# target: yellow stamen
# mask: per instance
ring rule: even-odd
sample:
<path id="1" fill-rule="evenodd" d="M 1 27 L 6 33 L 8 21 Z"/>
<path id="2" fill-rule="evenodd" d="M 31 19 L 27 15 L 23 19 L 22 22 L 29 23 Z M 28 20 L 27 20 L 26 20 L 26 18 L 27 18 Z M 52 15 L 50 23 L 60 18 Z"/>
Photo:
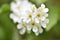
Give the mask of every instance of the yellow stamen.
<path id="1" fill-rule="evenodd" d="M 32 14 L 30 14 L 29 13 L 28 18 L 32 18 Z"/>
<path id="2" fill-rule="evenodd" d="M 31 25 L 34 26 L 37 24 L 34 22 L 32 22 Z"/>
<path id="3" fill-rule="evenodd" d="M 43 8 L 40 7 L 39 10 L 42 11 L 43 11 Z"/>
<path id="4" fill-rule="evenodd" d="M 25 23 L 20 24 L 24 27 L 26 26 Z"/>
<path id="5" fill-rule="evenodd" d="M 39 13 L 37 13 L 36 17 L 39 18 L 41 17 L 41 14 Z"/>

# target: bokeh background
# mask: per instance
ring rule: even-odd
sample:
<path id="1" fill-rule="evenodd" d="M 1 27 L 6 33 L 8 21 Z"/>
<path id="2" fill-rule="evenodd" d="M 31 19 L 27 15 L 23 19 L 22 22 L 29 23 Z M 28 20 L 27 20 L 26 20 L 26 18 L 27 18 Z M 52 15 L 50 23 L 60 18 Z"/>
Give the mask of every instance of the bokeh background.
<path id="1" fill-rule="evenodd" d="M 16 23 L 15 25 L 13 22 L 9 17 L 9 16 L 11 12 L 10 7 L 10 3 L 15 0 L 0 0 L 0 40 L 60 40 L 60 0 L 29 0 L 31 3 L 36 4 L 37 7 L 39 7 L 41 3 L 44 3 L 45 4 L 48 9 L 49 7 L 49 13 L 48 11 L 49 16 L 50 17 L 48 17 L 50 21 L 49 24 L 48 24 L 46 29 L 44 29 L 44 32 L 38 36 L 35 36 L 33 32 L 30 33 L 32 34 L 27 34 L 26 32 L 26 34 L 21 36 L 21 34 L 20 36 L 16 27 Z"/>

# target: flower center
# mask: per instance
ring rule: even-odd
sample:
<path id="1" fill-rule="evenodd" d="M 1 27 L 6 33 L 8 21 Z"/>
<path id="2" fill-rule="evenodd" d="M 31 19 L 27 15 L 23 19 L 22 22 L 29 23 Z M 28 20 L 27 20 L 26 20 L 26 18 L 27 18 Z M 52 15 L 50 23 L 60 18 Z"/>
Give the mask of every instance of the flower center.
<path id="1" fill-rule="evenodd" d="M 22 23 L 22 26 L 25 27 L 26 26 L 25 23 Z"/>
<path id="2" fill-rule="evenodd" d="M 34 26 L 37 24 L 34 22 L 32 22 L 31 25 Z"/>
<path id="3" fill-rule="evenodd" d="M 41 14 L 39 13 L 37 13 L 36 17 L 39 18 L 41 17 Z"/>
<path id="4" fill-rule="evenodd" d="M 29 13 L 28 18 L 32 18 L 32 15 L 30 14 Z"/>
<path id="5" fill-rule="evenodd" d="M 43 11 L 43 8 L 40 7 L 40 9 L 39 7 L 40 11 Z"/>

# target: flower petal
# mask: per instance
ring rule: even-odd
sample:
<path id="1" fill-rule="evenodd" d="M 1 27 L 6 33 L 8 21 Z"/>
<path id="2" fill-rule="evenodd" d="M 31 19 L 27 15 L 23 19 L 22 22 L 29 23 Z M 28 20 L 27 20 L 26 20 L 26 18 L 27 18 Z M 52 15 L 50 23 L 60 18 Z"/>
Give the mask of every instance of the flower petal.
<path id="1" fill-rule="evenodd" d="M 35 35 L 38 36 L 39 34 L 39 32 L 35 32 Z"/>
<path id="2" fill-rule="evenodd" d="M 41 27 L 39 30 L 39 33 L 42 33 L 43 31 L 43 29 Z"/>
<path id="3" fill-rule="evenodd" d="M 49 19 L 45 19 L 44 23 L 49 23 Z"/>
<path id="4" fill-rule="evenodd" d="M 14 23 L 16 23 L 17 22 L 19 18 L 12 13 L 11 15 L 10 13 L 10 18 L 13 19 Z"/>
<path id="5" fill-rule="evenodd" d="M 26 28 L 22 28 L 19 32 L 21 35 L 25 34 L 26 30 Z"/>
<path id="6" fill-rule="evenodd" d="M 15 7 L 16 5 L 13 1 L 11 4 L 11 11 L 12 9 L 12 12 Z"/>
<path id="7" fill-rule="evenodd" d="M 44 12 L 48 12 L 49 10 L 50 9 L 46 8 L 42 11 Z"/>
<path id="8" fill-rule="evenodd" d="M 39 23 L 39 21 L 36 17 L 35 22 L 38 23 Z"/>
<path id="9" fill-rule="evenodd" d="M 35 5 L 32 5 L 32 10 L 34 13 L 37 9 Z"/>
<path id="10" fill-rule="evenodd" d="M 40 5 L 42 6 L 40 7 L 45 8 L 45 5 L 43 4 Z"/>
<path id="11" fill-rule="evenodd" d="M 40 21 L 44 21 L 45 19 L 45 17 L 43 15 L 40 19 L 42 20 Z"/>
<path id="12" fill-rule="evenodd" d="M 46 28 L 46 23 L 43 23 L 41 24 L 43 28 Z"/>
<path id="13" fill-rule="evenodd" d="M 31 26 L 27 26 L 27 32 L 30 33 L 32 28 Z"/>
<path id="14" fill-rule="evenodd" d="M 17 26 L 17 29 L 21 29 L 22 27 L 19 23 Z"/>
<path id="15" fill-rule="evenodd" d="M 32 31 L 35 32 L 39 31 L 38 30 L 38 28 L 37 27 L 33 27 Z"/>
<path id="16" fill-rule="evenodd" d="M 47 12 L 44 16 L 47 17 L 48 17 L 48 16 Z"/>

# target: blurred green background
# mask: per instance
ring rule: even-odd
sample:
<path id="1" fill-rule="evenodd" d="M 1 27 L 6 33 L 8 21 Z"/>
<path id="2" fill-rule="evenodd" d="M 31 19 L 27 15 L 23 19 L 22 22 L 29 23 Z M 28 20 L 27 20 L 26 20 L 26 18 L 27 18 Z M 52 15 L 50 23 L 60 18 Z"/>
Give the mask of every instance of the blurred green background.
<path id="1" fill-rule="evenodd" d="M 26 34 L 21 36 L 21 34 L 20 36 L 16 27 L 16 23 L 15 25 L 13 22 L 9 17 L 9 16 L 11 12 L 10 7 L 10 3 L 14 0 L 0 0 L 0 40 L 60 40 L 60 0 L 28 0 L 31 2 L 35 4 L 36 4 L 37 7 L 39 7 L 41 3 L 44 3 L 45 4 L 48 9 L 49 7 L 49 13 L 48 11 L 49 16 L 50 17 L 48 17 L 50 22 L 48 23 L 50 24 L 48 24 L 46 29 L 44 29 L 44 32 L 38 36 L 35 36 L 33 32 L 30 33 L 32 34 L 27 34 L 26 32 Z"/>

